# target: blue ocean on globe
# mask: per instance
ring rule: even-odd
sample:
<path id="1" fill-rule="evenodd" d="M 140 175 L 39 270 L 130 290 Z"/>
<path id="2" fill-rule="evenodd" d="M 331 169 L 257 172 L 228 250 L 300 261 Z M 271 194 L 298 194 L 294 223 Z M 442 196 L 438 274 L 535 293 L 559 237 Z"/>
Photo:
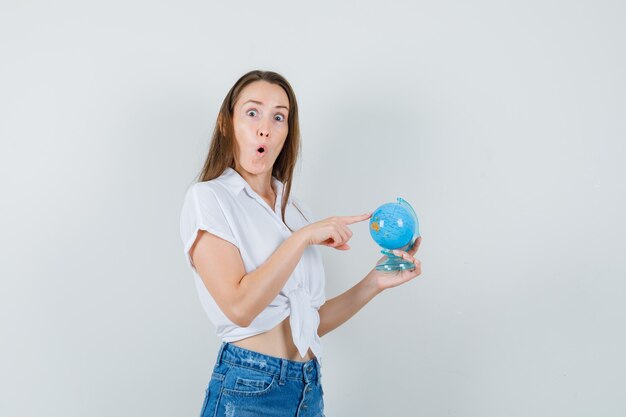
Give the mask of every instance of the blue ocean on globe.
<path id="1" fill-rule="evenodd" d="M 374 241 L 380 246 L 388 250 L 399 249 L 404 247 L 411 243 L 417 228 L 416 219 L 411 211 L 401 204 L 395 203 L 387 203 L 378 207 L 371 217 L 369 231 Z"/>

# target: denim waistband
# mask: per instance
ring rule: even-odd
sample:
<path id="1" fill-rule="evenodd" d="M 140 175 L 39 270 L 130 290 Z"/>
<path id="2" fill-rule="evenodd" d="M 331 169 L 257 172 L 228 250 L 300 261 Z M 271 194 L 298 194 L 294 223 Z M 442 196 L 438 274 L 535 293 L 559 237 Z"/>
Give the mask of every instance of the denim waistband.
<path id="1" fill-rule="evenodd" d="M 285 378 L 302 380 L 307 383 L 313 381 L 318 382 L 321 375 L 319 361 L 315 358 L 309 360 L 305 362 L 300 362 L 267 355 L 239 347 L 227 342 L 222 342 L 215 365 L 216 369 L 223 361 L 233 365 L 245 367 L 279 376 L 281 383 Z"/>

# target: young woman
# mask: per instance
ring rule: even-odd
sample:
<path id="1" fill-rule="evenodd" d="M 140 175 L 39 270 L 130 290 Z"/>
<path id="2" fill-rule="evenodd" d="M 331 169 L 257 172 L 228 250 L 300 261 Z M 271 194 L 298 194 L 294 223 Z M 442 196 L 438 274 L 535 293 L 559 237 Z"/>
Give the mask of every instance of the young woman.
<path id="1" fill-rule="evenodd" d="M 179 223 L 187 261 L 192 270 L 200 299 L 222 342 L 207 388 L 200 416 L 323 416 L 323 391 L 321 381 L 322 336 L 344 323 L 374 297 L 385 289 L 407 282 L 422 273 L 420 262 L 413 257 L 421 241 L 420 237 L 408 252 L 401 252 L 403 257 L 415 263 L 416 270 L 393 273 L 379 272 L 374 268 L 356 285 L 344 293 L 326 302 L 324 292 L 325 274 L 317 244 L 346 251 L 352 234 L 348 225 L 368 220 L 372 213 L 349 216 L 335 216 L 311 223 L 312 213 L 302 201 L 290 195 L 293 173 L 300 151 L 300 137 L 296 97 L 289 83 L 279 74 L 267 71 L 251 71 L 240 78 L 226 95 L 219 112 L 208 155 L 198 182 L 188 188 Z"/>

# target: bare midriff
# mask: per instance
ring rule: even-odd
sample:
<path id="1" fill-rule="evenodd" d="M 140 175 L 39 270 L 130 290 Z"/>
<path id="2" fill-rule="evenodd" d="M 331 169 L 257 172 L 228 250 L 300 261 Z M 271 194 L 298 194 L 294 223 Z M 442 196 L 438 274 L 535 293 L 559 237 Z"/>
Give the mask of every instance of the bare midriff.
<path id="1" fill-rule="evenodd" d="M 300 355 L 293 341 L 292 337 L 289 316 L 272 329 L 266 332 L 230 343 L 236 346 L 271 356 L 278 357 L 294 361 L 305 362 L 315 357 L 310 348 L 304 357 Z"/>

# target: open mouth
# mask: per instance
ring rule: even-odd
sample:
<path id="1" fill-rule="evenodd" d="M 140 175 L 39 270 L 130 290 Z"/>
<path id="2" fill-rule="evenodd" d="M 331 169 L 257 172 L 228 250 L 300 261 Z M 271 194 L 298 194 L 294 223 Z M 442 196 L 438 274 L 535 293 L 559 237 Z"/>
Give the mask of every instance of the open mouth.
<path id="1" fill-rule="evenodd" d="M 265 147 L 263 146 L 261 146 L 257 148 L 257 154 L 261 155 L 265 154 Z"/>

